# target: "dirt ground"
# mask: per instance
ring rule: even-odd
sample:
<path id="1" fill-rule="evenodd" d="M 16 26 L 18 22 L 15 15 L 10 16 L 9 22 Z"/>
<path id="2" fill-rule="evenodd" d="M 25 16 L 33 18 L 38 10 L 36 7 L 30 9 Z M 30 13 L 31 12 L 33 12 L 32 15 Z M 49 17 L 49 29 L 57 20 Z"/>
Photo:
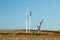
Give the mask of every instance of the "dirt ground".
<path id="1" fill-rule="evenodd" d="M 40 33 L 37 32 L 37 30 L 31 30 L 31 32 L 29 33 L 25 33 L 25 30 L 0 30 L 0 40 L 60 40 L 60 31 L 40 31 Z"/>

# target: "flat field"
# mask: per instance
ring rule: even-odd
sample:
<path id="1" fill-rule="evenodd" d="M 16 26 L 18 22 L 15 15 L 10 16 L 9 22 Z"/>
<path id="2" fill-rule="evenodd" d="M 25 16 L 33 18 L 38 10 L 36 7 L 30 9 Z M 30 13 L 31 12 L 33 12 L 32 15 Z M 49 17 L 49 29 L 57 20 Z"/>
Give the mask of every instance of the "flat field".
<path id="1" fill-rule="evenodd" d="M 38 31 L 39 30 L 30 30 L 30 32 L 26 33 L 25 34 L 25 30 L 0 30 L 0 40 L 60 40 L 60 31 L 51 31 L 45 30 L 41 30 L 39 34 Z"/>

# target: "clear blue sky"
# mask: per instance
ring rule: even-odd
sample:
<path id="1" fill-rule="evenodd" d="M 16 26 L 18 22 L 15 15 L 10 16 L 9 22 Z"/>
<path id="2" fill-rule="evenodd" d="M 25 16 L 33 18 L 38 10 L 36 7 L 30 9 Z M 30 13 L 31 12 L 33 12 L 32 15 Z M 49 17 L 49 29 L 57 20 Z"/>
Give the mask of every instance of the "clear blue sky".
<path id="1" fill-rule="evenodd" d="M 60 0 L 27 0 L 29 1 L 25 0 L 0 0 L 0 29 L 25 29 L 25 27 L 26 21 L 25 23 L 26 19 L 26 5 L 28 5 L 28 16 L 31 9 L 32 13 L 32 24 L 30 28 L 33 29 L 37 29 L 36 25 L 43 19 L 44 19 L 44 21 L 42 25 L 41 30 L 59 30 L 60 28 Z"/>

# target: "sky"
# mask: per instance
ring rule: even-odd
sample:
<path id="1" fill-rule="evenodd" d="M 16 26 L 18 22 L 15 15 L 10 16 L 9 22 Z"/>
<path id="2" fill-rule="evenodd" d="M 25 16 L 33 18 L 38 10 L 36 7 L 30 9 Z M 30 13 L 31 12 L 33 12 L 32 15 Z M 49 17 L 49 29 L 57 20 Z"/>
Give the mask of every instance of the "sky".
<path id="1" fill-rule="evenodd" d="M 37 29 L 37 24 L 39 24 L 39 23 L 43 18 L 44 20 L 42 24 L 41 29 L 42 30 L 59 30 L 60 28 L 60 0 L 0 0 L 0 29 L 26 29 L 26 15 L 27 5 L 28 7 L 28 20 L 30 20 L 30 11 L 32 11 L 31 20 L 31 25 L 30 29 Z"/>

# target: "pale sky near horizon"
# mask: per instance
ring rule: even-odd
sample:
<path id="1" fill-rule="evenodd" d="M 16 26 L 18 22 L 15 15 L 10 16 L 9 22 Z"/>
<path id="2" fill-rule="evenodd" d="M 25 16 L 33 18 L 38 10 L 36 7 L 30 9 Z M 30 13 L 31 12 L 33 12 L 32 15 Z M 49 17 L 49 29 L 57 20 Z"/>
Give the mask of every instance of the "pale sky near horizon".
<path id="1" fill-rule="evenodd" d="M 29 1 L 25 0 L 0 0 L 0 29 L 25 29 L 26 27 L 25 23 L 26 24 L 25 20 L 26 22 L 26 7 L 28 4 L 28 18 L 30 18 L 30 9 L 32 12 L 32 20 L 30 29 L 37 29 L 36 25 L 43 19 L 44 19 L 43 23 L 41 27 L 41 30 L 59 30 L 60 28 L 60 0 L 27 0 Z"/>

